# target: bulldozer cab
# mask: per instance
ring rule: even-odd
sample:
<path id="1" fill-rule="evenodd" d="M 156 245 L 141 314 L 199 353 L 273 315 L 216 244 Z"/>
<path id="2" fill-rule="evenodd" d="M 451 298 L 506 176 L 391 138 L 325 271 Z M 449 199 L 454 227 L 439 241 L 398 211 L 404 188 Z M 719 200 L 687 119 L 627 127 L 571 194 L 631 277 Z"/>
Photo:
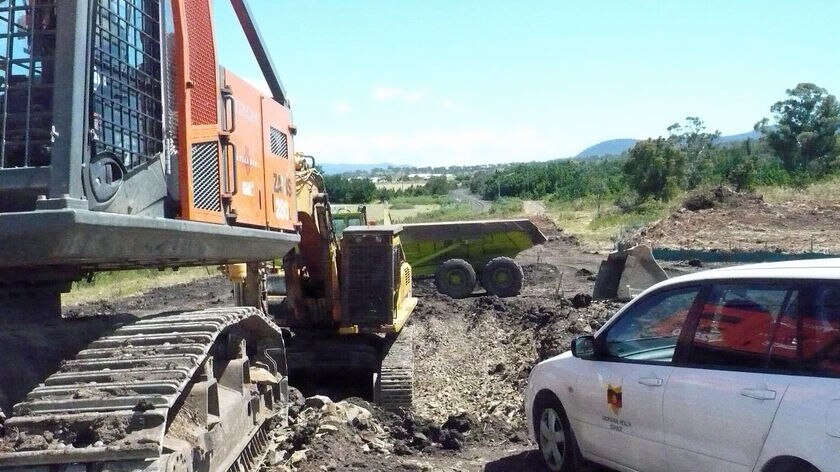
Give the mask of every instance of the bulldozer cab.
<path id="1" fill-rule="evenodd" d="M 366 206 L 360 204 L 355 211 L 345 207 L 341 208 L 336 211 L 332 212 L 332 224 L 336 237 L 340 237 L 346 228 L 353 226 L 368 226 L 368 220 Z"/>

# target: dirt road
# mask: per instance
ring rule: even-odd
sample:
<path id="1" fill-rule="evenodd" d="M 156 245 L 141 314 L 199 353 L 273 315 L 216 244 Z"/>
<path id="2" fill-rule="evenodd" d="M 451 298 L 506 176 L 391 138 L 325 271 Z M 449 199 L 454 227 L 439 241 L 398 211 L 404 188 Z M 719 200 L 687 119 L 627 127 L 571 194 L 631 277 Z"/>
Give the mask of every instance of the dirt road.
<path id="1" fill-rule="evenodd" d="M 450 191 L 450 195 L 455 201 L 468 203 L 472 206 L 474 210 L 481 211 L 490 207 L 490 202 L 481 199 L 475 195 L 469 192 L 469 189 L 461 188 Z"/>

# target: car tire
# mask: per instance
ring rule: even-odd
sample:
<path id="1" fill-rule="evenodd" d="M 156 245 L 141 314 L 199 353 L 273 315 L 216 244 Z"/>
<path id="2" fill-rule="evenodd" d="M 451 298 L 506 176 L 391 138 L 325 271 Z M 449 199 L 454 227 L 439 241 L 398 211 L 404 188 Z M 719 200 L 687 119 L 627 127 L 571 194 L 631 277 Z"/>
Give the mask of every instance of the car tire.
<path id="1" fill-rule="evenodd" d="M 501 297 L 512 297 L 519 294 L 522 287 L 524 277 L 523 268 L 512 259 L 507 257 L 498 257 L 491 260 L 486 264 L 481 273 L 481 278 L 482 286 L 486 289 L 488 293 Z"/>
<path id="2" fill-rule="evenodd" d="M 795 458 L 788 458 L 788 459 L 776 461 L 769 466 L 764 468 L 763 471 L 768 472 L 820 472 L 818 469 L 809 463 L 803 460 Z"/>
<path id="3" fill-rule="evenodd" d="M 435 275 L 435 285 L 438 291 L 453 298 L 463 298 L 470 295 L 474 291 L 476 283 L 476 274 L 474 269 L 467 261 L 460 259 L 449 259 L 439 266 Z"/>
<path id="4" fill-rule="evenodd" d="M 553 472 L 572 472 L 579 469 L 580 457 L 576 440 L 568 421 L 565 411 L 559 401 L 552 398 L 539 400 L 534 407 L 534 430 L 539 449 L 543 459 L 543 463 L 547 470 Z"/>

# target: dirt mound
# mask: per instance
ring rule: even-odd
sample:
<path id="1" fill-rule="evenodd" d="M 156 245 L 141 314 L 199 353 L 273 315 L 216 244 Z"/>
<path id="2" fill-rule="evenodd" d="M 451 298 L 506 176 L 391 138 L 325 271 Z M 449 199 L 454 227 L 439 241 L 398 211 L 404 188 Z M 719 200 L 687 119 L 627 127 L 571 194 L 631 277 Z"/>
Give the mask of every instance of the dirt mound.
<path id="1" fill-rule="evenodd" d="M 312 419 L 313 412 L 303 411 L 293 427 L 300 429 L 285 446 L 293 451 L 307 450 L 293 459 L 285 454 L 274 470 L 320 471 L 325 470 L 538 470 L 533 454 L 522 452 L 533 448 L 526 436 L 522 396 L 530 371 L 536 363 L 567 350 L 573 336 L 594 332 L 619 308 L 621 304 L 589 300 L 586 292 L 568 298 L 555 289 L 561 268 L 547 262 L 524 265 L 526 282 L 522 296 L 510 298 L 488 296 L 454 299 L 437 293 L 430 281 L 416 281 L 414 290 L 420 300 L 411 321 L 415 335 L 415 409 L 396 415 L 386 413 L 364 401 L 354 399 L 346 400 L 370 411 L 372 423 L 343 424 L 325 433 L 323 418 L 317 425 Z M 565 271 L 591 288 L 591 281 L 585 281 L 589 271 L 572 263 Z M 566 250 L 567 245 L 559 243 L 547 246 L 552 258 L 556 249 Z M 329 417 L 329 407 L 325 406 L 320 418 Z"/>
<path id="2" fill-rule="evenodd" d="M 558 227 L 554 221 L 551 218 L 544 214 L 530 215 L 529 220 L 533 222 L 537 227 L 546 237 L 547 241 L 559 241 L 574 246 L 580 246 L 580 242 L 576 236 L 565 233 L 563 229 Z"/>
<path id="3" fill-rule="evenodd" d="M 460 451 L 480 433 L 478 420 L 472 415 L 467 413 L 452 415 L 443 423 L 433 421 L 411 412 L 388 413 L 363 400 L 355 398 L 334 402 L 325 397 L 311 397 L 304 400 L 298 395 L 292 395 L 296 400 L 290 409 L 294 412 L 287 425 L 280 425 L 274 429 L 273 436 L 277 446 L 273 454 L 269 454 L 267 461 L 274 471 L 310 471 L 363 469 L 368 470 L 393 470 L 399 463 L 410 468 L 416 461 L 411 456 L 432 456 L 449 451 Z"/>
<path id="4" fill-rule="evenodd" d="M 753 193 L 740 193 L 735 191 L 728 187 L 723 186 L 719 186 L 711 189 L 694 193 L 688 196 L 682 203 L 682 207 L 690 211 L 697 211 L 709 209 L 722 206 L 734 206 L 755 203 L 763 203 L 763 196 Z"/>
<path id="5" fill-rule="evenodd" d="M 559 296 L 502 298 L 487 296 L 456 300 L 434 293 L 430 288 L 422 289 L 415 322 L 416 339 L 423 340 L 415 347 L 418 412 L 424 416 L 440 420 L 453 412 L 466 411 L 475 414 L 480 421 L 503 420 L 508 429 L 499 433 L 508 434 L 522 425 L 521 394 L 531 369 L 539 361 L 567 350 L 572 337 L 578 334 L 595 332 L 621 305 L 607 302 L 579 303 L 582 308 L 575 308 L 572 300 Z M 533 273 L 534 267 L 526 266 L 526 273 Z"/>
<path id="6" fill-rule="evenodd" d="M 748 193 L 736 193 L 726 189 L 716 189 L 711 192 L 690 197 L 682 208 L 663 219 L 644 228 L 633 237 L 634 241 L 658 248 L 730 251 L 771 251 L 789 253 L 820 252 L 840 254 L 840 228 L 835 223 L 840 217 L 840 204 L 830 201 L 790 201 L 775 203 L 766 202 L 760 195 Z"/>

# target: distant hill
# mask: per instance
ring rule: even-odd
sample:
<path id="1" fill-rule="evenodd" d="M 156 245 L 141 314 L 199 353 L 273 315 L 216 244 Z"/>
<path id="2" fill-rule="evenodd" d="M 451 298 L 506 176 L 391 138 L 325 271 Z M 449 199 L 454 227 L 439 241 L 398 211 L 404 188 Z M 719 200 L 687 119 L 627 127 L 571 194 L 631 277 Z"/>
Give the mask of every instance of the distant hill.
<path id="1" fill-rule="evenodd" d="M 576 157 L 581 158 L 593 157 L 609 155 L 618 155 L 632 148 L 639 140 L 633 139 L 613 139 L 604 141 L 589 147 L 579 153 Z M 730 144 L 751 139 L 758 139 L 762 133 L 755 131 L 749 132 L 725 136 L 721 136 L 717 142 L 719 144 Z"/>
<path id="2" fill-rule="evenodd" d="M 331 175 L 361 171 L 369 171 L 375 168 L 380 168 L 385 169 L 394 165 L 389 163 L 359 164 L 354 164 L 346 163 L 342 164 L 332 163 L 317 163 L 323 170 L 325 174 Z"/>
<path id="3" fill-rule="evenodd" d="M 623 153 L 633 147 L 638 140 L 634 139 L 612 139 L 610 140 L 604 141 L 589 147 L 584 150 L 577 155 L 578 158 L 593 157 L 608 155 L 615 155 Z"/>
<path id="4" fill-rule="evenodd" d="M 748 139 L 756 139 L 760 138 L 761 134 L 760 132 L 754 130 L 749 132 L 738 134 L 725 136 L 721 136 L 717 143 L 722 144 L 729 144 L 742 141 L 746 141 Z"/>

